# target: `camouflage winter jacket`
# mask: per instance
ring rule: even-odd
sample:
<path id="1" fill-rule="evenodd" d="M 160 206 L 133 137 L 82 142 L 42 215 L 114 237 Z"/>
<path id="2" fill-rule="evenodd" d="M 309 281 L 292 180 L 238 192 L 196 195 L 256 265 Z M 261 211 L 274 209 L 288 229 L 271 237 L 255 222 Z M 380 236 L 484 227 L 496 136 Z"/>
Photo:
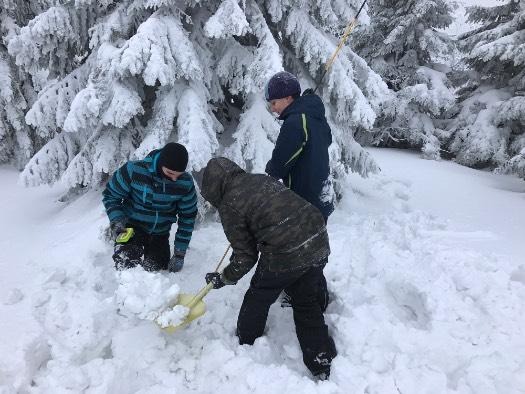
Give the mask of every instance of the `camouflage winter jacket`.
<path id="1" fill-rule="evenodd" d="M 235 282 L 246 274 L 257 262 L 260 253 L 259 263 L 263 268 L 273 272 L 281 272 L 305 269 L 311 266 L 323 265 L 330 252 L 328 236 L 323 217 L 319 210 L 275 179 L 262 174 L 248 174 L 233 162 L 225 158 L 216 158 L 209 161 L 204 172 L 201 192 L 203 197 L 218 209 L 225 234 L 232 246 L 233 252 L 230 263 L 224 271 L 225 278 Z"/>

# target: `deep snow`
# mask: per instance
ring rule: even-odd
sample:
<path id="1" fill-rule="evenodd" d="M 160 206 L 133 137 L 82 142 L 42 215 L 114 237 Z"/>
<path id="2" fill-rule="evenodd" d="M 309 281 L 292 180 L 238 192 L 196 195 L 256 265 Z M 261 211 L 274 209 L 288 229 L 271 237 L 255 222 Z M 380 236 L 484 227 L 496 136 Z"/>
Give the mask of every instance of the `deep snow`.
<path id="1" fill-rule="evenodd" d="M 250 274 L 237 285 L 211 291 L 205 300 L 209 311 L 187 329 L 168 336 L 151 321 L 140 319 L 140 298 L 130 299 L 134 314 L 122 310 L 122 301 L 135 294 L 154 303 L 155 294 L 114 275 L 110 247 L 100 237 L 106 221 L 98 193 L 90 192 L 68 205 L 55 202 L 62 191 L 59 187 L 27 189 L 16 186 L 16 172 L 1 166 L 0 180 L 4 188 L 0 196 L 0 247 L 2 251 L 0 286 L 0 392 L 73 393 L 255 392 L 268 393 L 298 392 L 313 393 L 524 393 L 525 383 L 525 267 L 524 253 L 525 189 L 522 180 L 473 170 L 450 163 L 421 160 L 417 154 L 373 149 L 383 174 L 364 179 L 352 175 L 349 180 L 346 194 L 329 223 L 332 251 L 326 273 L 334 298 L 326 316 L 340 354 L 334 361 L 330 382 L 313 383 L 301 359 L 290 310 L 272 306 L 265 335 L 253 347 L 239 346 L 233 334 L 238 310 L 249 281 Z M 161 274 L 158 288 L 195 292 L 204 285 L 204 273 L 213 270 L 227 245 L 219 223 L 210 223 L 196 229 L 183 271 L 177 274 Z M 137 281 L 156 281 L 137 272 Z"/>

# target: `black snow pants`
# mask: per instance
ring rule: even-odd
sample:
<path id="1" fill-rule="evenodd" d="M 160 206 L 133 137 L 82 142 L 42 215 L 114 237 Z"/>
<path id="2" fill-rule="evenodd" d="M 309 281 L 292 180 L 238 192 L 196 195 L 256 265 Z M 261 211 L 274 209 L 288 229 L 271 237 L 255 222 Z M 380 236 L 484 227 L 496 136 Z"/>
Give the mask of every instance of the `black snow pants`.
<path id="1" fill-rule="evenodd" d="M 140 265 L 147 271 L 167 270 L 168 266 L 168 262 L 170 257 L 169 234 L 161 235 L 152 235 L 147 233 L 140 229 L 135 228 L 134 236 L 126 243 L 115 243 L 113 258 L 116 270 L 128 269 Z"/>
<path id="2" fill-rule="evenodd" d="M 318 283 L 317 298 L 319 303 L 321 307 L 322 313 L 323 311 L 324 313 L 327 308 L 329 301 L 329 295 L 327 286 L 327 282 L 325 277 L 323 271 L 321 271 L 320 278 Z M 328 217 L 324 217 L 325 223 L 326 226 L 328 219 Z M 327 259 L 326 262 L 328 261 Z"/>
<path id="3" fill-rule="evenodd" d="M 327 326 L 317 298 L 318 286 L 322 276 L 322 267 L 312 267 L 306 271 L 283 273 L 271 272 L 261 269 L 259 264 L 251 281 L 250 287 L 246 293 L 239 314 L 237 325 L 237 333 L 240 344 L 253 344 L 255 339 L 263 335 L 270 306 L 274 303 L 283 289 L 291 298 L 296 332 L 303 355 L 303 361 L 313 375 L 329 375 L 331 362 L 337 354 L 333 340 L 329 335 Z"/>
<path id="4" fill-rule="evenodd" d="M 330 300 L 328 291 L 327 286 L 327 282 L 323 272 L 321 271 L 317 289 L 317 299 L 323 313 L 326 310 Z"/>

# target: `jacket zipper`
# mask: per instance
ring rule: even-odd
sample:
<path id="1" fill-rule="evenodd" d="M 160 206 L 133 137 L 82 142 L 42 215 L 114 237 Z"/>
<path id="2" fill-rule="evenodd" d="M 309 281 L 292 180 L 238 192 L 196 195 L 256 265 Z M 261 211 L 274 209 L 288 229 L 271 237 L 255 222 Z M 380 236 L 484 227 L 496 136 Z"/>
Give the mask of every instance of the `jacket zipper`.
<path id="1" fill-rule="evenodd" d="M 152 228 L 151 233 L 153 233 L 156 227 L 156 225 L 158 221 L 159 214 L 158 211 L 155 211 L 156 215 L 155 221 Z"/>

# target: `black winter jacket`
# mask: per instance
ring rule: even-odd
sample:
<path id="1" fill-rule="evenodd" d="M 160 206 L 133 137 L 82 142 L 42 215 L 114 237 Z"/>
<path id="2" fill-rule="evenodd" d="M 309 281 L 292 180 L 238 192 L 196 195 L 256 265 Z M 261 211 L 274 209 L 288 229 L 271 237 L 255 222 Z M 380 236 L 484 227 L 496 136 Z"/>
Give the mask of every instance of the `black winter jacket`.
<path id="1" fill-rule="evenodd" d="M 324 220 L 318 209 L 274 179 L 262 174 L 248 174 L 233 162 L 225 158 L 216 158 L 209 161 L 204 171 L 201 192 L 203 197 L 218 209 L 225 234 L 232 246 L 233 252 L 230 263 L 223 272 L 227 280 L 236 281 L 246 274 L 257 262 L 260 254 L 259 264 L 265 269 L 274 272 L 282 272 L 306 269 L 312 266 L 324 265 L 330 252 L 328 236 Z"/>
<path id="2" fill-rule="evenodd" d="M 319 96 L 311 94 L 296 98 L 283 112 L 279 119 L 284 120 L 271 159 L 267 164 L 266 171 L 270 176 L 280 179 L 291 189 L 319 209 L 326 219 L 334 211 L 329 176 L 330 172 L 328 148 L 332 142 L 331 130 L 326 119 L 324 106 Z"/>

